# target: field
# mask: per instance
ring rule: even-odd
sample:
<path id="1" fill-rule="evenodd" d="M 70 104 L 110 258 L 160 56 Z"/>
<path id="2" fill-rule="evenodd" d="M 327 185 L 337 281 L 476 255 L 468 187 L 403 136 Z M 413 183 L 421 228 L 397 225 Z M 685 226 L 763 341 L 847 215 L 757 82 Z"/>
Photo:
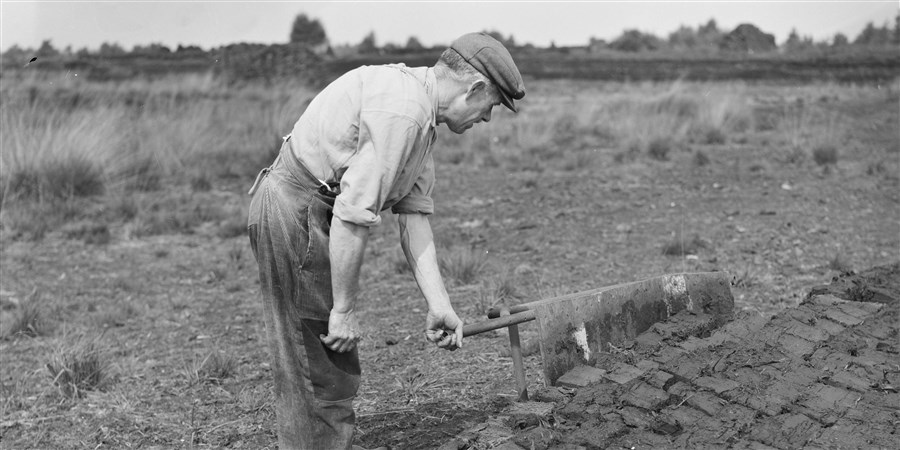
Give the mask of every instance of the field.
<path id="1" fill-rule="evenodd" d="M 271 379 L 260 312 L 255 264 L 245 235 L 246 193 L 258 170 L 266 166 L 314 92 L 298 84 L 225 86 L 213 77 L 193 75 L 154 81 L 90 82 L 61 74 L 56 77 L 4 78 L 0 92 L 0 163 L 0 333 L 0 448 L 275 448 Z M 438 178 L 432 222 L 448 289 L 458 312 L 467 322 L 481 321 L 488 306 L 521 302 L 682 271 L 727 271 L 732 275 L 736 306 L 747 315 L 769 316 L 799 303 L 808 290 L 846 272 L 896 262 L 900 245 L 900 80 L 882 84 L 699 82 L 613 82 L 526 80 L 528 92 L 517 115 L 497 110 L 492 121 L 458 137 L 441 128 L 435 150 Z M 515 394 L 504 332 L 490 333 L 467 340 L 463 350 L 446 354 L 427 345 L 421 332 L 425 308 L 399 248 L 396 220 L 388 214 L 369 240 L 362 280 L 365 339 L 361 343 L 363 382 L 357 404 L 359 438 L 364 444 L 409 448 L 434 448 L 498 408 Z M 532 339 L 537 331 L 527 325 L 523 327 L 529 383 L 542 385 Z"/>

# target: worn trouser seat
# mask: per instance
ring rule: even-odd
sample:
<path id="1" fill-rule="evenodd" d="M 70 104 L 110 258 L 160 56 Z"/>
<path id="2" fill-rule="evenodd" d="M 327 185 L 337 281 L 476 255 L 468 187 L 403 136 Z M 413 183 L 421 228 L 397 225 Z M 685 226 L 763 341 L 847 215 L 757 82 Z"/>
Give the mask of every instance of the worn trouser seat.
<path id="1" fill-rule="evenodd" d="M 258 264 L 268 342 L 273 364 L 275 402 L 278 425 L 279 449 L 335 449 L 350 448 L 354 432 L 355 418 L 352 403 L 359 386 L 360 368 L 357 350 L 345 353 L 335 353 L 321 343 L 319 335 L 327 335 L 328 316 L 333 304 L 329 255 L 329 234 L 333 197 L 319 191 L 320 184 L 295 157 L 288 137 L 282 146 L 280 156 L 255 187 L 249 212 L 248 231 L 252 248 Z"/>

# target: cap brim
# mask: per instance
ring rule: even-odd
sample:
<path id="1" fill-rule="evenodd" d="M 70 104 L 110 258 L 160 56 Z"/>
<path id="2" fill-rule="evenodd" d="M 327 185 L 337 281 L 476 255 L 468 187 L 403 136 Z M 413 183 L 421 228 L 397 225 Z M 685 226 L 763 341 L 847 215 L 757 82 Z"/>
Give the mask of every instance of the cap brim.
<path id="1" fill-rule="evenodd" d="M 501 103 L 514 113 L 517 113 L 517 109 L 512 98 L 504 91 L 501 89 L 497 88 L 497 92 L 499 93 L 500 97 Z"/>

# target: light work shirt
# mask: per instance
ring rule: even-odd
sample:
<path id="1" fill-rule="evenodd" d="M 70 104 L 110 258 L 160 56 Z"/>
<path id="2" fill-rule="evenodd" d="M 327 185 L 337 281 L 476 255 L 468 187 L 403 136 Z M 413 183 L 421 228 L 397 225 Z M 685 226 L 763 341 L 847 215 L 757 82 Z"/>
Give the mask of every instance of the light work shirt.
<path id="1" fill-rule="evenodd" d="M 434 210 L 432 195 L 435 179 L 431 148 L 436 138 L 436 119 L 438 96 L 433 68 L 410 68 L 398 65 L 365 66 L 352 70 L 331 83 L 314 98 L 293 128 L 291 141 L 292 149 L 297 158 L 322 182 L 340 182 L 340 192 L 335 201 L 333 214 L 342 220 L 364 226 L 375 226 L 381 222 L 379 212 L 389 208 L 396 214 L 432 214 Z"/>

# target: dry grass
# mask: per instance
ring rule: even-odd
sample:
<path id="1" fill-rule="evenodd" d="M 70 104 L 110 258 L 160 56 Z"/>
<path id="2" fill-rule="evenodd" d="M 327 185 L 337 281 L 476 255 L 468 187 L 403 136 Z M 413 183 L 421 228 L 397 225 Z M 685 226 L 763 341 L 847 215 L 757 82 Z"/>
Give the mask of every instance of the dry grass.
<path id="1" fill-rule="evenodd" d="M 45 366 L 53 384 L 64 399 L 75 399 L 81 397 L 87 391 L 101 390 L 114 381 L 111 373 L 108 351 L 100 341 L 101 336 L 90 338 L 83 336 L 68 336 L 64 334 L 56 345 L 50 360 Z"/>
<path id="2" fill-rule="evenodd" d="M 487 258 L 484 251 L 477 250 L 470 247 L 453 247 L 438 254 L 439 265 L 443 276 L 462 284 L 472 284 L 482 276 L 487 264 Z"/>
<path id="3" fill-rule="evenodd" d="M 827 267 L 831 270 L 837 271 L 842 273 L 851 271 L 852 267 L 847 258 L 842 252 L 836 252 L 833 256 L 828 262 Z"/>
<path id="4" fill-rule="evenodd" d="M 483 316 L 492 308 L 500 304 L 510 304 L 515 302 L 521 295 L 518 288 L 516 279 L 512 273 L 508 272 L 504 272 L 490 278 L 484 285 L 480 287 L 477 293 L 473 295 L 474 301 L 472 306 L 475 308 L 475 315 L 479 316 Z"/>
<path id="5" fill-rule="evenodd" d="M 34 288 L 30 294 L 21 302 L 13 306 L 11 317 L 8 323 L 3 323 L 0 333 L 0 337 L 6 339 L 21 336 L 34 337 L 46 335 L 50 330 L 50 325 L 46 316 L 45 305 L 37 288 Z"/>
<path id="6" fill-rule="evenodd" d="M 209 200 L 223 184 L 243 184 L 274 158 L 282 135 L 288 131 L 314 92 L 294 85 L 228 87 L 210 76 L 191 76 L 153 81 L 131 81 L 102 84 L 67 78 L 47 87 L 47 80 L 27 78 L 3 84 L 0 109 L 3 151 L 0 172 L 0 221 L 5 231 L 38 241 L 65 222 L 86 218 L 87 213 L 71 206 L 81 197 L 98 198 L 108 221 L 125 221 L 129 237 L 140 237 L 171 233 L 192 233 L 206 222 L 216 223 L 218 236 L 227 238 L 243 234 L 243 224 L 233 219 L 234 211 L 218 209 Z M 743 142 L 759 126 L 768 126 L 784 149 L 784 161 L 798 163 L 811 158 L 827 168 L 835 165 L 846 134 L 839 116 L 822 113 L 809 102 L 787 103 L 766 119 L 757 119 L 747 86 L 740 83 L 611 83 L 586 87 L 577 95 L 545 95 L 541 92 L 516 115 L 498 110 L 491 124 L 460 136 L 443 131 L 436 157 L 441 163 L 539 173 L 549 170 L 573 172 L 595 169 L 613 155 L 613 162 L 626 163 L 645 159 L 668 162 L 683 152 L 707 148 L 696 161 L 699 167 L 714 159 L 715 148 L 733 141 Z M 858 87 L 830 87 L 841 96 L 872 95 Z M 829 85 L 805 89 L 804 97 L 819 98 L 829 90 Z M 73 239 L 83 239 L 76 233 L 69 233 Z"/>
<path id="7" fill-rule="evenodd" d="M 184 363 L 184 373 L 188 380 L 189 384 L 208 383 L 212 383 L 217 384 L 228 378 L 232 377 L 235 373 L 238 363 L 234 357 L 219 350 L 213 350 L 201 358 L 196 357 Z"/>
<path id="8" fill-rule="evenodd" d="M 61 81 L 32 78 L 5 81 L 0 92 L 0 126 L 4 131 L 0 140 L 0 204 L 5 215 L 0 220 L 12 230 L 26 230 L 26 226 L 9 216 L 21 216 L 30 203 L 55 205 L 83 197 L 123 198 L 134 192 L 150 192 L 182 185 L 196 192 L 210 192 L 214 180 L 243 179 L 271 162 L 278 147 L 278 140 L 289 128 L 311 95 L 309 90 L 296 86 L 281 86 L 274 89 L 262 89 L 256 85 L 233 90 L 209 77 L 185 77 L 154 81 L 133 81 L 103 84 L 68 78 Z M 137 228 L 139 236 L 186 229 L 185 218 L 176 213 L 165 218 L 155 215 L 151 204 L 131 206 L 132 215 L 149 214 Z M 51 229 L 64 219 L 47 214 Z M 33 238 L 40 239 L 43 233 L 31 233 Z M 152 200 L 154 196 L 143 196 L 142 201 Z"/>
<path id="9" fill-rule="evenodd" d="M 598 87 L 588 87 L 578 96 L 543 97 L 536 102 L 527 105 L 515 116 L 503 112 L 496 114 L 489 129 L 477 130 L 463 136 L 441 135 L 442 144 L 450 148 L 436 156 L 450 163 L 541 172 L 550 169 L 567 171 L 590 170 L 603 159 L 597 157 L 611 149 L 618 151 L 617 162 L 646 157 L 662 161 L 668 160 L 674 152 L 688 148 L 688 143 L 695 142 L 704 145 L 720 145 L 753 130 L 754 124 L 752 105 L 745 86 L 738 84 L 700 84 L 676 82 L 631 84 L 608 83 Z"/>
<path id="10" fill-rule="evenodd" d="M 686 238 L 682 233 L 678 232 L 674 234 L 671 240 L 663 245 L 662 254 L 669 256 L 675 256 L 696 255 L 702 250 L 711 248 L 711 244 L 707 241 L 703 239 L 696 233 Z"/>

